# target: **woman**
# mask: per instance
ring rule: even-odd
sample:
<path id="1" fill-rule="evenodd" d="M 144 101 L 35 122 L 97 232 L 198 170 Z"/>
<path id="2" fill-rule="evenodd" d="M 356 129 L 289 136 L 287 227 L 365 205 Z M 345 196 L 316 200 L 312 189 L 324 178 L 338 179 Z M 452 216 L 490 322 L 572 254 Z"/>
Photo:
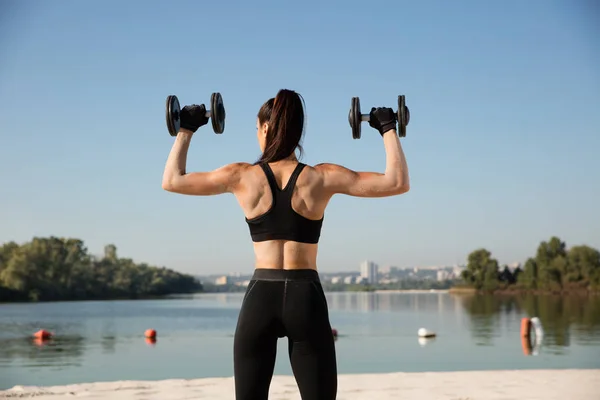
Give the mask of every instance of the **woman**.
<path id="1" fill-rule="evenodd" d="M 263 104 L 257 117 L 257 135 L 262 155 L 255 164 L 233 163 L 209 172 L 186 173 L 186 156 L 193 133 L 207 122 L 205 105 L 185 106 L 180 113 L 181 127 L 166 163 L 162 186 L 167 191 L 190 195 L 214 195 L 233 192 L 245 215 L 255 250 L 255 271 L 246 291 L 240 312 L 234 339 L 234 373 L 236 400 L 266 400 L 275 364 L 277 338 L 288 336 L 291 366 L 303 400 L 335 399 L 337 391 L 337 371 L 334 341 L 329 320 L 327 302 L 320 282 L 316 264 L 318 242 L 326 206 L 335 193 L 361 197 L 381 197 L 399 195 L 409 190 L 409 179 L 406 161 L 396 131 L 395 114 L 391 108 L 372 108 L 369 125 L 382 135 L 386 153 L 386 173 L 356 172 L 336 164 L 319 164 L 312 167 L 298 162 L 295 152 L 300 146 L 304 128 L 303 98 L 292 90 L 280 90 L 275 97 Z"/>

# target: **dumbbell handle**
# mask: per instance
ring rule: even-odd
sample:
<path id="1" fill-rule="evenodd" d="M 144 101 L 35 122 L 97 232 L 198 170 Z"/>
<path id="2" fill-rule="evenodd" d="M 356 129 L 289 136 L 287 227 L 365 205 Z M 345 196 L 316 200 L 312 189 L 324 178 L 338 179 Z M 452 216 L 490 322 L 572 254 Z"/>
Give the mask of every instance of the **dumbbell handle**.
<path id="1" fill-rule="evenodd" d="M 206 110 L 205 114 L 206 118 L 211 118 L 212 116 L 211 110 Z M 177 118 L 175 119 L 179 119 L 179 114 L 177 114 Z M 367 116 L 368 118 L 368 115 Z"/>
<path id="2" fill-rule="evenodd" d="M 370 114 L 361 114 L 361 122 L 365 122 L 363 121 L 369 122 L 370 120 Z"/>

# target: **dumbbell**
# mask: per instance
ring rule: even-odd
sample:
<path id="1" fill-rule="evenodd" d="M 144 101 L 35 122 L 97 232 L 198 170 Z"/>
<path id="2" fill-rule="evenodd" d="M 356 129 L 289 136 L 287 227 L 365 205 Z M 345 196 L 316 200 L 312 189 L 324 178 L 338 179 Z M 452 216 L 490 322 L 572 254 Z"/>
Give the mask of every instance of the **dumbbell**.
<path id="1" fill-rule="evenodd" d="M 221 94 L 217 92 L 211 94 L 210 110 L 206 110 L 206 116 L 211 119 L 213 129 L 216 134 L 220 134 L 223 133 L 225 126 L 225 121 L 226 115 Z M 174 95 L 168 95 L 166 103 L 166 121 L 168 130 L 171 136 L 177 136 L 180 128 L 180 114 L 181 110 L 178 98 Z"/>
<path id="2" fill-rule="evenodd" d="M 361 135 L 361 122 L 370 120 L 369 114 L 361 114 L 359 97 L 352 97 L 351 106 L 348 117 L 349 123 L 351 127 L 353 139 L 360 139 Z M 396 119 L 397 119 L 399 126 L 398 133 L 400 137 L 406 137 L 406 126 L 408 125 L 410 118 L 410 113 L 408 108 L 405 103 L 405 95 L 398 95 L 398 107 Z"/>

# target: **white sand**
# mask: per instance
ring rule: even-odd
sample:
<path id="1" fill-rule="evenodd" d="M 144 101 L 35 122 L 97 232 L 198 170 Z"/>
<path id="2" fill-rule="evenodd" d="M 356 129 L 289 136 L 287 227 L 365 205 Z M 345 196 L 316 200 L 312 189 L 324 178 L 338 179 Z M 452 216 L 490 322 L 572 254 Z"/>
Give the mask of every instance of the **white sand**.
<path id="1" fill-rule="evenodd" d="M 340 375 L 337 400 L 354 400 L 358 399 L 379 400 L 524 400 L 600 400 L 600 369 L 596 370 L 539 370 L 410 373 Z M 0 398 L 33 398 L 37 400 L 85 399 L 128 400 L 179 400 L 187 399 L 234 400 L 233 378 L 206 378 L 190 380 L 128 381 L 82 384 L 48 387 L 30 387 L 16 386 L 9 390 L 0 392 Z M 271 385 L 270 400 L 301 400 L 293 376 L 275 376 Z"/>

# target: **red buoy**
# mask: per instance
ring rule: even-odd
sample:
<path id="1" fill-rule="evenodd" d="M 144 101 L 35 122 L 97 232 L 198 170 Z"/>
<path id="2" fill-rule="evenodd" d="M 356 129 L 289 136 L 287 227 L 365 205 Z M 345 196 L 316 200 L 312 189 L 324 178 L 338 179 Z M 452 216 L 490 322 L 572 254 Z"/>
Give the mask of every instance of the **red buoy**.
<path id="1" fill-rule="evenodd" d="M 52 338 L 53 335 L 50 332 L 43 329 L 40 330 L 34 333 L 34 338 L 43 340 L 47 340 L 51 338 Z"/>
<path id="2" fill-rule="evenodd" d="M 155 339 L 156 337 L 156 330 L 152 329 L 147 329 L 145 332 L 145 338 L 151 339 Z"/>

